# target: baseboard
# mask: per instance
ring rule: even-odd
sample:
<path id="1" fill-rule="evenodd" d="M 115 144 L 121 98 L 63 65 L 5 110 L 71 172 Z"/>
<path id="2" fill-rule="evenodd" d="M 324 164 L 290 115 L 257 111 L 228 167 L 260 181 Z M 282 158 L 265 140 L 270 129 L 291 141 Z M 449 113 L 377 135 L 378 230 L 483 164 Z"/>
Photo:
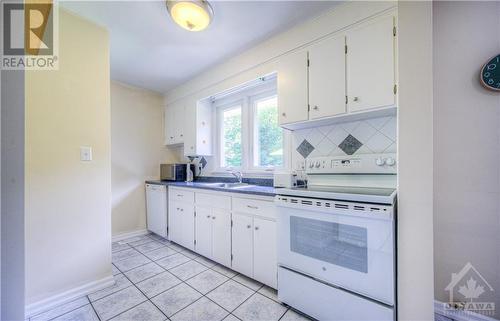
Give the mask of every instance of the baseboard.
<path id="1" fill-rule="evenodd" d="M 62 304 L 68 303 L 76 299 L 84 296 L 112 285 L 116 282 L 112 275 L 102 279 L 88 283 L 45 299 L 39 301 L 26 306 L 25 309 L 26 319 L 34 315 L 44 312 Z"/>
<path id="2" fill-rule="evenodd" d="M 459 310 L 449 310 L 445 308 L 446 305 L 447 304 L 436 300 L 434 302 L 434 309 L 435 313 L 445 316 L 456 321 L 498 321 L 498 320 L 488 316 L 479 313 L 473 312 L 467 312 Z"/>
<path id="3" fill-rule="evenodd" d="M 137 230 L 129 232 L 121 233 L 116 235 L 112 237 L 112 241 L 114 242 L 121 241 L 121 240 L 133 237 L 145 235 L 149 233 L 150 232 L 146 229 L 139 229 L 141 230 Z"/>

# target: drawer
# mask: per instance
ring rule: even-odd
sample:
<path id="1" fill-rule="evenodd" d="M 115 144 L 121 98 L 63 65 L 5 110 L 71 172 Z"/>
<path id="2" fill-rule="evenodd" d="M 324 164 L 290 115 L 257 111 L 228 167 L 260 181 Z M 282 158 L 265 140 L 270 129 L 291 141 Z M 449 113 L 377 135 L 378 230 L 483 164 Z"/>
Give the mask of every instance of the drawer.
<path id="1" fill-rule="evenodd" d="M 230 210 L 231 208 L 231 197 L 229 196 L 219 195 L 213 194 L 199 193 L 197 192 L 195 196 L 196 201 L 196 205 L 202 205 L 207 206 L 211 208 L 217 208 Z"/>
<path id="2" fill-rule="evenodd" d="M 276 219 L 276 209 L 275 205 L 273 201 L 267 201 L 251 199 L 247 199 L 243 198 L 233 197 L 232 202 L 233 211 L 236 212 L 245 213 L 255 215 L 272 219 Z"/>
<path id="3" fill-rule="evenodd" d="M 169 200 L 173 201 L 177 201 L 190 203 L 194 203 L 194 192 L 187 190 L 171 188 L 169 188 Z"/>

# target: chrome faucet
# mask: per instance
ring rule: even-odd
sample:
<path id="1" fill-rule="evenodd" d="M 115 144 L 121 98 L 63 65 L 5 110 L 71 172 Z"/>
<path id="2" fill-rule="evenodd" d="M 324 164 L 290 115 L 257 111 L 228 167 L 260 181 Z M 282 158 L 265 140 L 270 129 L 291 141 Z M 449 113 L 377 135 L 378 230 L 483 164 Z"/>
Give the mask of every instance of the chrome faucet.
<path id="1" fill-rule="evenodd" d="M 242 184 L 242 180 L 243 178 L 242 173 L 241 171 L 237 171 L 233 170 L 229 169 L 231 170 L 228 170 L 228 172 L 238 179 L 238 183 Z"/>

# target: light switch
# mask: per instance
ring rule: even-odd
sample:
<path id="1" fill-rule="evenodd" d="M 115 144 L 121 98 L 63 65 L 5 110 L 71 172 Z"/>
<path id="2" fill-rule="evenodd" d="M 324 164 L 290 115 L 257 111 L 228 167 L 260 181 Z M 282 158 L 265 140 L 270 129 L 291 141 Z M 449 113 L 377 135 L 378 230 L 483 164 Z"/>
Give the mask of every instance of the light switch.
<path id="1" fill-rule="evenodd" d="M 80 149 L 80 160 L 83 161 L 92 161 L 92 147 L 86 146 L 81 146 Z"/>

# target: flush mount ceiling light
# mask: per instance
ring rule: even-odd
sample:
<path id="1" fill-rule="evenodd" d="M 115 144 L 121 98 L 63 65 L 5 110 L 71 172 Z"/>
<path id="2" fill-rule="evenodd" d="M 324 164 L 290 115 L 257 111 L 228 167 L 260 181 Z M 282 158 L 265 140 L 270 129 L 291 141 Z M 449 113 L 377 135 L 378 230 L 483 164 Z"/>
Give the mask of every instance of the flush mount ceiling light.
<path id="1" fill-rule="evenodd" d="M 175 22 L 182 27 L 190 31 L 200 31 L 205 29 L 210 23 L 213 17 L 213 9 L 207 1 L 203 0 L 194 0 L 190 1 L 186 0 L 182 1 L 168 1 L 165 4 L 170 15 Z"/>

